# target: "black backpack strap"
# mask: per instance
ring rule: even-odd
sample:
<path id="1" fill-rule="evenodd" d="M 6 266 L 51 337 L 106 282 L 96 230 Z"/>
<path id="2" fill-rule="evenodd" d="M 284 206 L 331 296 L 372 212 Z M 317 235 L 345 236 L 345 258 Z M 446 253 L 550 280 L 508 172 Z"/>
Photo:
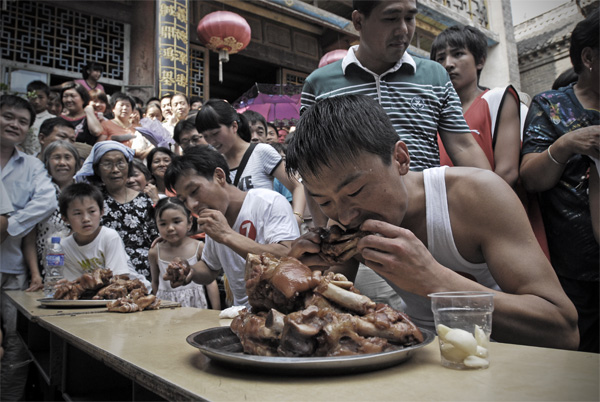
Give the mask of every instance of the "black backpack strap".
<path id="1" fill-rule="evenodd" d="M 247 150 L 244 154 L 242 159 L 237 169 L 237 170 L 233 184 L 233 185 L 237 187 L 243 171 L 253 151 L 257 144 L 258 143 L 251 143 Z"/>

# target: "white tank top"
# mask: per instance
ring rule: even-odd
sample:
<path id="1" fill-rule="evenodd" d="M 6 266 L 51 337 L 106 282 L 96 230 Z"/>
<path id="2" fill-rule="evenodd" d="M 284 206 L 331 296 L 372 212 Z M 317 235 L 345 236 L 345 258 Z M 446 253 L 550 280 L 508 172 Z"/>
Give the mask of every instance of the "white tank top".
<path id="1" fill-rule="evenodd" d="M 427 236 L 428 248 L 434 258 L 441 264 L 489 288 L 496 290 L 500 289 L 490 272 L 486 263 L 474 264 L 469 262 L 461 256 L 456 246 L 452 232 L 449 214 L 445 181 L 445 170 L 447 166 L 427 169 L 423 171 L 426 205 Z M 398 292 L 407 305 L 406 312 L 418 326 L 433 329 L 434 325 L 430 299 L 404 291 L 390 283 L 393 288 Z"/>

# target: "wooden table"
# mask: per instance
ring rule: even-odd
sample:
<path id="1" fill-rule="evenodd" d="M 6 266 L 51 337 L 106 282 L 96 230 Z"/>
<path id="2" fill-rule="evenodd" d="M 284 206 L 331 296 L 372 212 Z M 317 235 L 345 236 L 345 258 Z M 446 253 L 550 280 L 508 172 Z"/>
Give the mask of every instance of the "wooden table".
<path id="1" fill-rule="evenodd" d="M 475 371 L 457 371 L 441 367 L 437 340 L 419 351 L 408 361 L 392 368 L 361 374 L 313 377 L 303 376 L 270 375 L 232 369 L 217 365 L 186 342 L 186 337 L 194 332 L 213 327 L 228 325 L 230 320 L 219 320 L 217 311 L 188 308 L 177 308 L 127 314 L 107 313 L 65 315 L 61 314 L 36 317 L 40 326 L 68 344 L 66 355 L 73 354 L 73 359 L 66 358 L 64 364 L 63 393 L 72 395 L 96 382 L 91 372 L 84 373 L 89 383 L 78 384 L 77 374 L 82 368 L 76 364 L 84 356 L 88 356 L 139 386 L 131 393 L 118 395 L 120 399 L 143 399 L 145 395 L 155 395 L 170 400 L 192 400 L 235 401 L 239 400 L 282 401 L 314 400 L 333 401 L 376 400 L 543 400 L 599 400 L 599 376 L 600 356 L 595 354 L 495 343 L 490 346 L 491 364 L 490 369 Z"/>

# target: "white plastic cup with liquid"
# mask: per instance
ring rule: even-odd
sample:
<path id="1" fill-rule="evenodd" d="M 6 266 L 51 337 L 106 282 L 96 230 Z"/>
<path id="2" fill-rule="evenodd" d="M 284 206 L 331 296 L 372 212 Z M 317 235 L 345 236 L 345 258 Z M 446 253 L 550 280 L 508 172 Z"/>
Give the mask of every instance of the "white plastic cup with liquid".
<path id="1" fill-rule="evenodd" d="M 490 363 L 489 348 L 490 337 L 492 328 L 493 293 L 476 291 L 459 291 L 455 292 L 443 292 L 429 294 L 440 346 L 442 366 L 455 369 L 483 369 L 488 368 Z"/>

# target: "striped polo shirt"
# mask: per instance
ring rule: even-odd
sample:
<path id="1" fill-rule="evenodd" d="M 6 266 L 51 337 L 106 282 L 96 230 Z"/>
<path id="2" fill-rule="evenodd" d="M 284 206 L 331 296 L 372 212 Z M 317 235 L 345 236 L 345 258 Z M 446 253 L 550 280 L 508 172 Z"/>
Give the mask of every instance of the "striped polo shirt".
<path id="1" fill-rule="evenodd" d="M 413 58 L 406 52 L 394 67 L 380 75 L 376 74 L 362 66 L 354 54 L 358 46 L 352 46 L 345 58 L 316 70 L 305 80 L 301 101 L 301 110 L 308 108 L 321 99 L 348 94 L 359 94 L 371 96 L 380 103 L 388 115 L 401 140 L 406 143 L 411 157 L 411 169 L 417 171 L 432 167 L 439 166 L 439 151 L 437 141 L 437 130 L 451 133 L 466 133 L 471 132 L 463 117 L 461 103 L 445 69 L 437 62 L 420 58 Z"/>

